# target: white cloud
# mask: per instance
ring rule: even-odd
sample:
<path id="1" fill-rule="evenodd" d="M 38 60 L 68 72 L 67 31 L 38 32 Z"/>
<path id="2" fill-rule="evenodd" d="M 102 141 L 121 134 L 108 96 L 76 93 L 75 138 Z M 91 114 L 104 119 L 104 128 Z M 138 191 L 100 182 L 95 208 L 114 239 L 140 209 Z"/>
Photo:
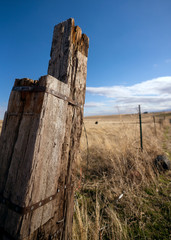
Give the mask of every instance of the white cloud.
<path id="1" fill-rule="evenodd" d="M 87 92 L 93 94 L 104 96 L 110 98 L 114 98 L 121 97 L 126 96 L 124 97 L 135 96 L 141 96 L 154 95 L 167 94 L 171 94 L 171 78 L 170 76 L 168 77 L 163 77 L 150 80 L 130 86 L 121 86 L 101 87 L 87 87 Z"/>
<path id="2" fill-rule="evenodd" d="M 113 111 L 114 114 L 118 105 L 122 112 L 127 112 L 131 109 L 136 109 L 137 104 L 141 104 L 145 111 L 157 111 L 171 109 L 171 76 L 166 77 L 162 77 L 146 81 L 130 86 L 124 86 L 98 87 L 87 87 L 87 91 L 89 94 L 98 95 L 105 97 L 104 99 L 105 103 L 105 107 L 96 109 L 96 112 L 100 111 L 100 114 L 105 114 L 106 108 L 108 112 Z M 112 100 L 108 100 L 106 103 L 107 98 Z M 88 115 L 89 113 L 87 110 L 86 112 Z M 87 103 L 87 107 L 88 105 L 90 103 Z M 95 106 L 98 107 L 98 105 Z"/>

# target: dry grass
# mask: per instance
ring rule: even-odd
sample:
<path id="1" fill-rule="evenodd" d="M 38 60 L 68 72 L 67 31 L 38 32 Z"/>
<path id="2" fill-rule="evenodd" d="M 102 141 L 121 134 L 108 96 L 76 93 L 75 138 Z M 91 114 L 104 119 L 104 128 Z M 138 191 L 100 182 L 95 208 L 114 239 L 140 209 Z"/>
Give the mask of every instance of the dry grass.
<path id="1" fill-rule="evenodd" d="M 2 122 L 4 121 L 0 120 L 0 132 L 1 134 Z"/>
<path id="2" fill-rule="evenodd" d="M 154 199 L 149 199 L 149 192 L 155 192 L 155 199 L 160 199 L 159 174 L 154 165 L 154 160 L 158 154 L 164 154 L 163 145 L 164 136 L 163 133 L 169 126 L 169 117 L 165 117 L 165 120 L 159 124 L 159 119 L 164 119 L 163 116 L 156 116 L 156 126 L 157 136 L 154 128 L 153 115 L 147 114 L 143 116 L 143 144 L 144 148 L 143 153 L 140 149 L 139 130 L 139 124 L 131 124 L 138 123 L 138 115 L 105 116 L 85 118 L 85 126 L 88 139 L 88 162 L 87 159 L 87 141 L 85 132 L 83 132 L 81 142 L 81 151 L 80 158 L 77 164 L 77 169 L 82 168 L 83 173 L 82 178 L 82 188 L 76 192 L 75 203 L 75 210 L 73 230 L 73 239 L 93 239 L 115 239 L 119 240 L 126 239 L 167 239 L 168 232 L 165 233 L 166 238 L 156 238 L 151 231 L 147 231 L 147 225 L 145 221 L 149 224 L 152 224 L 150 216 L 145 218 L 149 211 L 157 211 L 151 206 Z M 166 192 L 166 203 L 169 196 Z M 78 178 L 80 178 L 79 170 L 77 171 Z M 165 183 L 168 187 L 167 179 Z M 98 124 L 94 123 L 98 120 Z M 161 214 L 159 218 L 161 221 Z"/>

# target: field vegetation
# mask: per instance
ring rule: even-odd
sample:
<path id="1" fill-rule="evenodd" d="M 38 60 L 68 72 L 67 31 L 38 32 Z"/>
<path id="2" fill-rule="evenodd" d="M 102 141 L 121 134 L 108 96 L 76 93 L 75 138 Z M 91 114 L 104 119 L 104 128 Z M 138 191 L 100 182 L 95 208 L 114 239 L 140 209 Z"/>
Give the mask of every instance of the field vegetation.
<path id="1" fill-rule="evenodd" d="M 171 198 L 171 172 L 158 170 L 154 163 L 154 159 L 159 155 L 166 155 L 169 159 L 171 156 L 171 125 L 170 123 L 171 113 L 163 114 L 155 114 L 155 126 L 154 121 L 153 114 L 142 114 L 143 142 L 143 151 L 140 150 L 139 122 L 137 114 L 127 115 L 88 117 L 84 119 L 84 128 L 82 133 L 80 157 L 77 161 L 77 176 L 76 183 L 77 187 L 75 195 L 75 207 L 73 227 L 73 240 L 89 240 L 110 239 L 114 240 L 141 239 L 163 239 L 167 240 L 171 238 L 170 232 L 171 226 L 171 206 L 170 202 Z"/>
<path id="2" fill-rule="evenodd" d="M 139 123 L 138 114 L 90 117 L 85 118 L 81 141 L 81 147 L 79 156 L 76 163 L 76 177 L 75 181 L 76 185 L 73 227 L 73 240 L 105 240 L 109 239 L 114 240 L 145 239 L 149 240 L 154 239 L 162 240 L 167 240 L 171 238 L 170 232 L 171 226 L 171 181 L 171 171 L 164 171 L 160 170 L 155 166 L 154 161 L 157 155 L 165 155 L 171 159 L 171 126 L 170 121 L 171 117 L 171 113 L 159 114 L 155 114 L 155 126 L 154 121 L 153 114 L 142 114 L 143 142 L 143 152 L 140 148 Z M 1 132 L 2 121 L 0 121 L 0 130 Z"/>
<path id="3" fill-rule="evenodd" d="M 0 131 L 1 133 L 2 123 L 4 121 L 0 120 Z"/>

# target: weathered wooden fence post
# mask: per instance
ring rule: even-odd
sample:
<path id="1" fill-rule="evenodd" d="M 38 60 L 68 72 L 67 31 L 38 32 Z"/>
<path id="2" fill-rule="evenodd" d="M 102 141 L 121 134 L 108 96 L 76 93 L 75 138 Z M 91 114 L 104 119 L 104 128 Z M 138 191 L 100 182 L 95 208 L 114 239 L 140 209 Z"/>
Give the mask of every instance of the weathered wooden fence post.
<path id="1" fill-rule="evenodd" d="M 7 111 L 4 119 L 3 126 L 0 138 L 0 239 L 4 240 L 13 239 L 32 240 L 45 239 L 71 239 L 72 221 L 73 214 L 74 180 L 74 164 L 79 147 L 83 121 L 83 109 L 85 97 L 87 66 L 87 60 L 89 41 L 86 35 L 82 33 L 80 28 L 74 25 L 74 20 L 70 19 L 55 26 L 54 30 L 51 53 L 48 70 L 49 75 L 41 77 L 38 81 L 33 81 L 29 79 L 17 79 L 11 93 Z"/>

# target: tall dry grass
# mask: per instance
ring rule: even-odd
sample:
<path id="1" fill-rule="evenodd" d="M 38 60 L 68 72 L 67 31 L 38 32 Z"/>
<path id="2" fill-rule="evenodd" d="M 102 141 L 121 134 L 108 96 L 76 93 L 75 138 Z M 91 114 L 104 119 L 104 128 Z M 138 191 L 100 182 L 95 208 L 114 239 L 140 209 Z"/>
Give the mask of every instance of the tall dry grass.
<path id="1" fill-rule="evenodd" d="M 0 132 L 1 134 L 2 125 L 3 121 L 1 119 L 0 121 Z"/>
<path id="2" fill-rule="evenodd" d="M 151 189 L 151 186 L 158 191 L 158 178 L 159 174 L 154 164 L 154 160 L 158 154 L 164 154 L 163 145 L 163 141 L 164 137 L 163 133 L 164 129 L 169 123 L 167 118 L 163 121 L 163 125 L 156 123 L 156 132 L 155 130 L 152 115 L 144 116 L 143 133 L 143 152 L 140 148 L 140 143 L 138 117 L 137 115 L 121 116 L 98 119 L 98 124 L 94 124 L 97 118 L 89 118 L 84 120 L 86 132 L 83 131 L 81 142 L 81 151 L 79 160 L 77 161 L 78 177 L 77 182 L 81 176 L 82 182 L 82 186 L 80 190 L 76 191 L 75 200 L 75 209 L 73 229 L 73 239 L 89 240 L 104 239 L 113 239 L 120 240 L 125 239 L 147 239 L 146 236 L 142 237 L 145 226 L 144 220 L 145 214 L 144 205 L 146 189 Z M 132 233 L 131 224 L 137 224 L 138 231 L 134 234 L 134 227 Z M 79 174 L 81 167 L 83 174 Z M 88 139 L 88 150 L 87 147 L 87 137 Z M 142 236 L 138 238 L 138 233 Z"/>

